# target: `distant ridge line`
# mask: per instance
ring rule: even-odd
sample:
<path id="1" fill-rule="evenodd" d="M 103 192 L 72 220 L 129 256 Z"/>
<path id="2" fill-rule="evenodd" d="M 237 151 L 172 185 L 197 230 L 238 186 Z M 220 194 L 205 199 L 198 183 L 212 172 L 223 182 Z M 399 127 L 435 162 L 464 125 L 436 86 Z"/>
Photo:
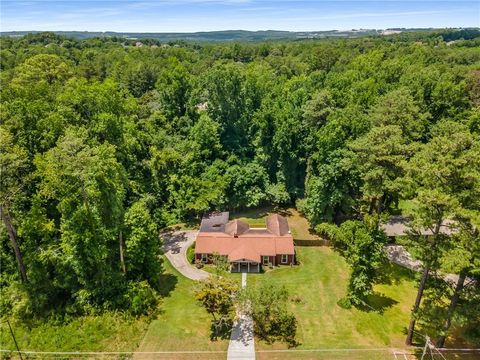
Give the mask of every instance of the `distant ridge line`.
<path id="1" fill-rule="evenodd" d="M 77 39 L 84 39 L 102 37 L 113 37 L 124 38 L 127 40 L 151 39 L 165 42 L 172 41 L 216 41 L 220 42 L 231 41 L 250 41 L 283 40 L 318 39 L 327 38 L 349 38 L 379 35 L 387 35 L 404 32 L 421 32 L 444 31 L 450 31 L 470 29 L 480 29 L 478 28 L 391 28 L 387 29 L 363 29 L 341 30 L 307 31 L 258 30 L 260 31 L 234 30 L 194 32 L 187 33 L 165 32 L 152 33 L 144 32 L 119 32 L 107 31 L 103 32 L 87 31 L 8 31 L 0 32 L 0 36 L 15 37 L 21 37 L 28 34 L 34 34 L 47 32 Z"/>

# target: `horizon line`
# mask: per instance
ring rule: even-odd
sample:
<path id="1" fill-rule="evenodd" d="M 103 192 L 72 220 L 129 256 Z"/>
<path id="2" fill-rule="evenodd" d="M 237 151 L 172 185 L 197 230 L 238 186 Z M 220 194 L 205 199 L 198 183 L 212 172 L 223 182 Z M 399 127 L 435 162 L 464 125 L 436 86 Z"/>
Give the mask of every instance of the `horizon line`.
<path id="1" fill-rule="evenodd" d="M 443 27 L 399 27 L 377 28 L 361 28 L 339 29 L 317 30 L 291 30 L 269 29 L 248 30 L 244 29 L 233 29 L 211 30 L 189 31 L 131 31 L 126 30 L 124 31 L 102 30 L 33 30 L 35 29 L 27 30 L 0 30 L 0 33 L 17 32 L 27 33 L 32 32 L 44 32 L 48 33 L 63 32 L 79 32 L 83 33 L 87 32 L 96 33 L 131 33 L 154 34 L 182 33 L 184 34 L 205 33 L 209 33 L 231 31 L 258 32 L 266 32 L 270 31 L 277 32 L 300 33 L 304 32 L 308 33 L 338 31 L 350 31 L 373 30 L 377 31 L 380 30 L 394 30 L 398 29 L 413 30 L 432 30 L 465 29 L 480 29 L 478 26 L 466 26 L 450 27 L 447 26 Z"/>

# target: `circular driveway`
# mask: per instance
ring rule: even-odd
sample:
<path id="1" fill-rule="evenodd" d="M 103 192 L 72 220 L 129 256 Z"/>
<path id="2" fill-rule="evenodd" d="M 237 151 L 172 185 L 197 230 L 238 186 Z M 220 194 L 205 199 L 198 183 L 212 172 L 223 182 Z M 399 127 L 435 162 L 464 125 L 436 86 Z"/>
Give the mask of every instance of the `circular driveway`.
<path id="1" fill-rule="evenodd" d="M 177 231 L 160 234 L 163 239 L 163 250 L 166 257 L 175 268 L 178 271 L 184 276 L 193 280 L 201 280 L 206 279 L 209 275 L 209 273 L 197 268 L 188 262 L 186 256 L 186 252 L 189 246 L 192 245 L 196 238 L 198 231 L 192 230 L 188 230 L 184 231 Z"/>

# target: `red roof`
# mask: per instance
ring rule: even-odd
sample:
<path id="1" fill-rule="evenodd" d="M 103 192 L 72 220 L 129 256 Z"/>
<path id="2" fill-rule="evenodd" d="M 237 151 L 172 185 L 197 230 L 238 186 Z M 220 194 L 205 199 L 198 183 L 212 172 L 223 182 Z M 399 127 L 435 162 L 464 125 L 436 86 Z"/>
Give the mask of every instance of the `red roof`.
<path id="1" fill-rule="evenodd" d="M 251 229 L 243 222 L 235 220 L 227 224 L 224 232 L 206 232 L 200 231 L 196 240 L 195 253 L 202 253 L 211 254 L 216 253 L 227 256 L 231 262 L 243 259 L 261 263 L 261 256 L 273 256 L 283 254 L 294 255 L 294 249 L 293 238 L 288 229 L 288 224 L 285 218 L 278 215 L 267 217 L 267 228 L 261 229 L 257 228 Z"/>

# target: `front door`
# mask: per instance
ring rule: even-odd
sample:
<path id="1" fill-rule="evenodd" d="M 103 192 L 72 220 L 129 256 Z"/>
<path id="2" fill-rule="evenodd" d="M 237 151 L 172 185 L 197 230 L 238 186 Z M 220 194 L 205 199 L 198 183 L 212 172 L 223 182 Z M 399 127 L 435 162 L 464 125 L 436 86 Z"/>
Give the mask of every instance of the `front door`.
<path id="1" fill-rule="evenodd" d="M 249 272 L 249 268 L 248 264 L 250 263 L 243 262 L 241 263 L 240 264 L 240 272 Z"/>

